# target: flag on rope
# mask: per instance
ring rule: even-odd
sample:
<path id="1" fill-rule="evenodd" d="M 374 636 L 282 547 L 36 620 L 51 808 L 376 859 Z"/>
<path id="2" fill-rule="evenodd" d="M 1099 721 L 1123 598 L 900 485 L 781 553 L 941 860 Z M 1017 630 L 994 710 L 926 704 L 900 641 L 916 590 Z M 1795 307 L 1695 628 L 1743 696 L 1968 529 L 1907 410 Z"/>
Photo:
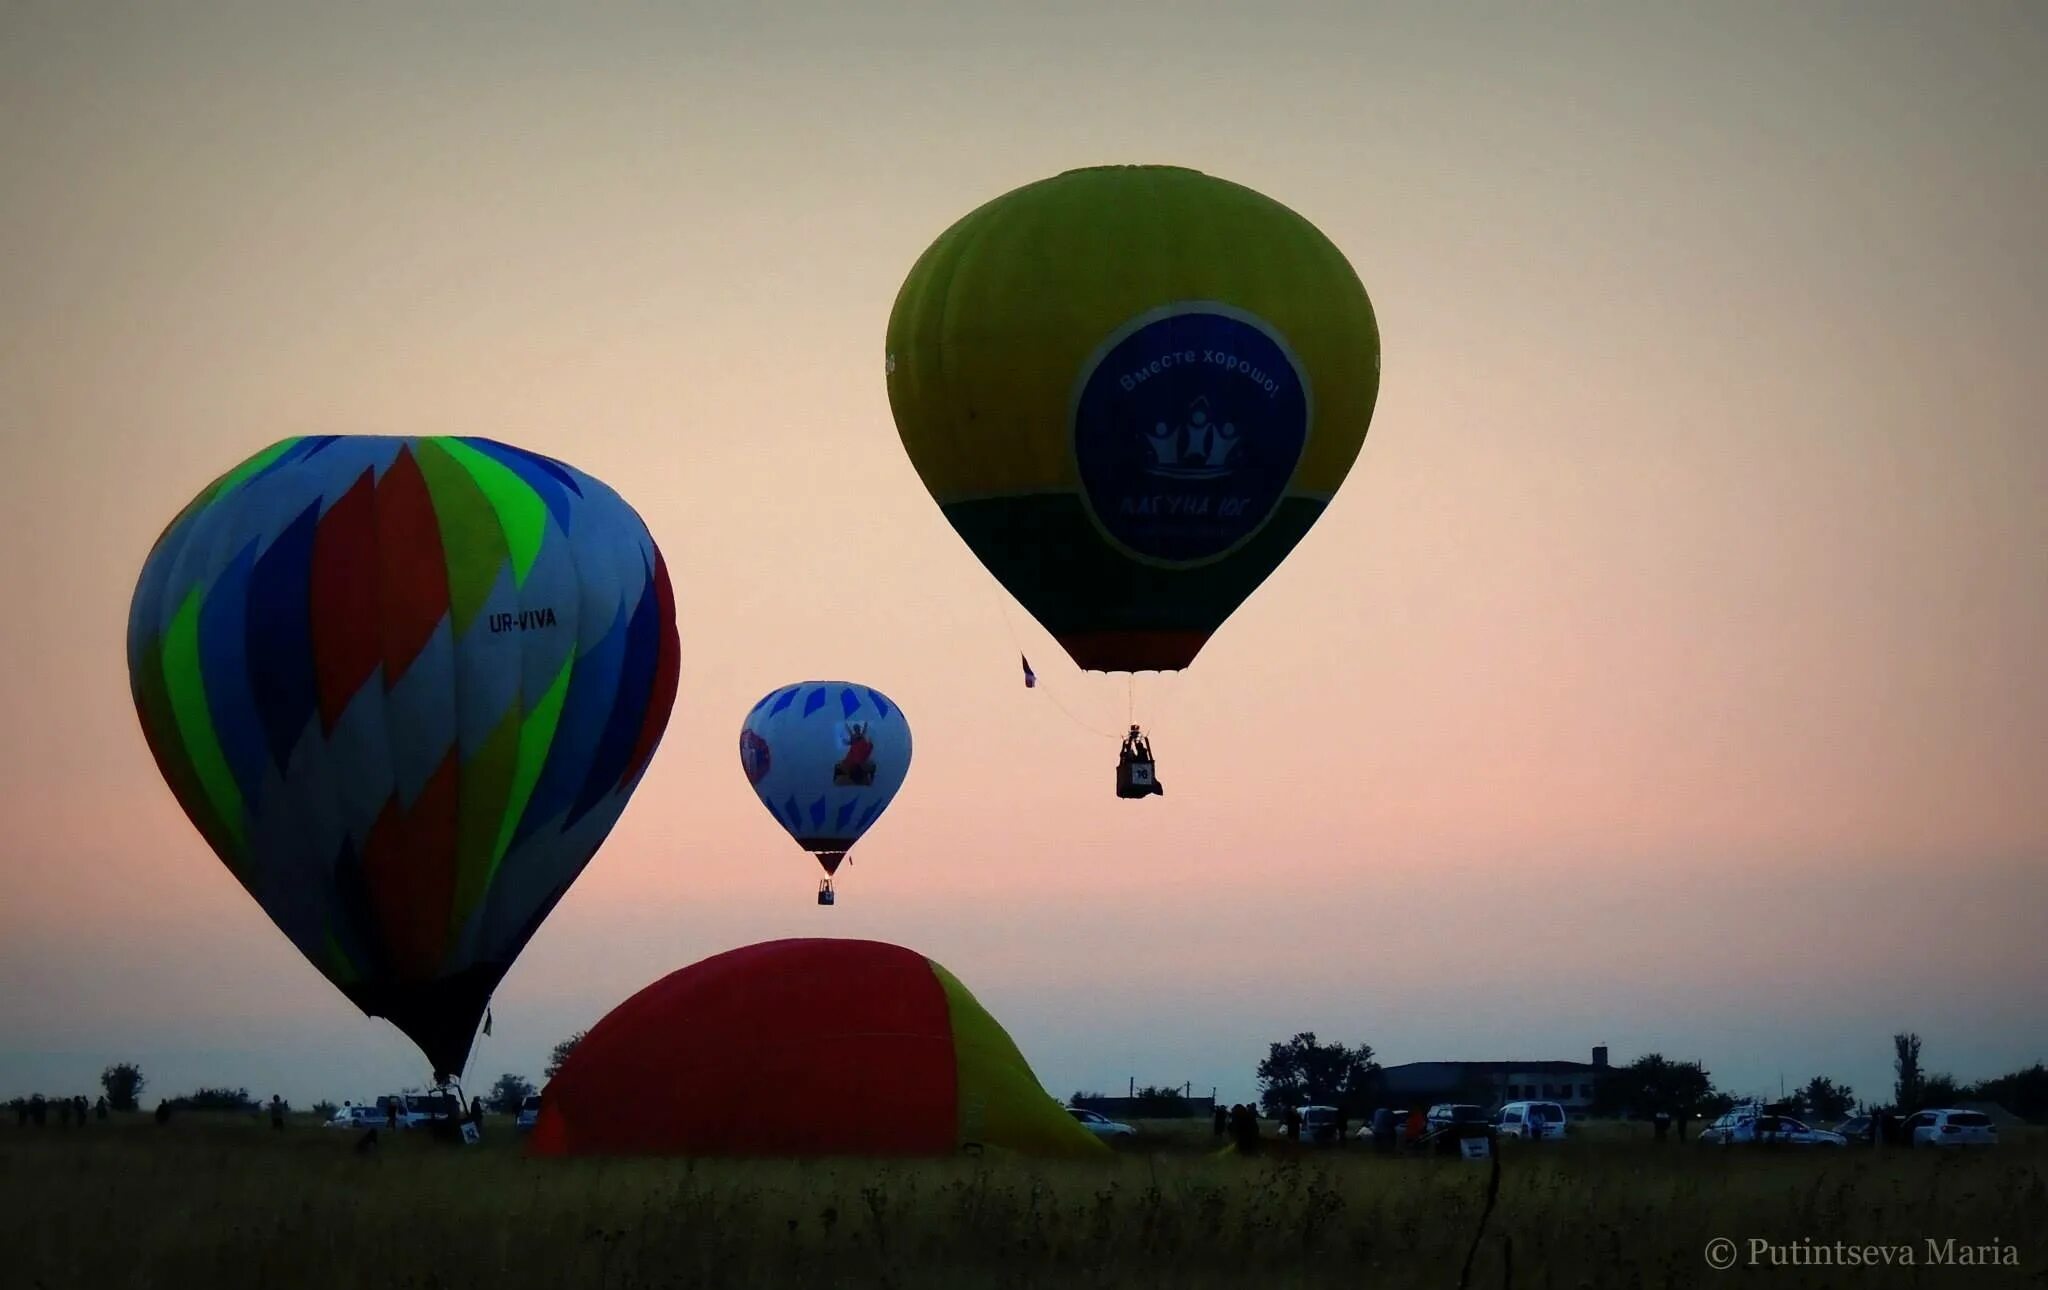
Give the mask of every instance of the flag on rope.
<path id="1" fill-rule="evenodd" d="M 1035 688 L 1036 680 L 1035 674 L 1028 663 L 1028 659 L 1019 653 L 1022 663 L 1025 688 Z"/>

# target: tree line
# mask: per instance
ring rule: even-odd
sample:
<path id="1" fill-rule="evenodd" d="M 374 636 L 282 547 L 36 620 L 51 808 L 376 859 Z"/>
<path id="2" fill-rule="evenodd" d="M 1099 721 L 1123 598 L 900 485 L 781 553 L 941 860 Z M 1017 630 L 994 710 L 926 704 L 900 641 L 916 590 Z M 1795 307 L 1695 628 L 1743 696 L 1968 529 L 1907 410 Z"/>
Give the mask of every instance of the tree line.
<path id="1" fill-rule="evenodd" d="M 2025 1121 L 2048 1121 L 2048 1065 L 2040 1063 L 1993 1078 L 1968 1083 L 1922 1069 L 1922 1039 L 1912 1032 L 1893 1035 L 1895 1080 L 1888 1105 L 1857 1098 L 1852 1087 L 1820 1074 L 1772 1103 L 1789 1114 L 1825 1121 L 1841 1120 L 1857 1108 L 1899 1114 L 1969 1102 L 1992 1102 Z M 1314 1032 L 1300 1032 L 1287 1041 L 1272 1043 L 1256 1070 L 1261 1110 L 1270 1117 L 1302 1105 L 1332 1105 L 1361 1116 L 1386 1103 L 1380 1067 L 1370 1044 L 1321 1043 Z M 1593 1114 L 1647 1116 L 1659 1111 L 1691 1117 L 1718 1115 L 1740 1099 L 1715 1085 L 1701 1061 L 1675 1061 L 1652 1052 L 1595 1079 Z M 256 1112 L 262 1104 L 244 1088 L 207 1087 L 159 1101 L 172 1110 Z M 98 1080 L 111 1111 L 138 1111 L 148 1081 L 137 1064 L 123 1061 L 104 1068 Z M 1182 1089 L 1149 1085 L 1137 1090 L 1132 1115 L 1173 1119 L 1192 1112 Z M 516 1113 L 537 1087 L 525 1077 L 509 1071 L 498 1076 L 485 1096 L 486 1104 L 501 1113 Z M 553 1046 L 542 1081 L 553 1080 L 587 1032 L 580 1030 Z M 1491 1104 L 1491 1088 L 1467 1089 L 1470 1100 Z M 338 1109 L 323 1099 L 309 1109 L 325 1119 Z M 1099 1093 L 1075 1091 L 1073 1104 L 1105 1097 Z"/>
<path id="2" fill-rule="evenodd" d="M 1888 1106 L 1858 1099 L 1851 1086 L 1820 1074 L 1772 1103 L 1788 1114 L 1826 1121 L 1841 1120 L 1857 1109 L 1903 1114 L 1965 1102 L 1992 1102 L 2026 1121 L 2048 1120 L 2048 1067 L 2040 1063 L 1996 1078 L 1963 1084 L 1947 1074 L 1924 1074 L 1920 1062 L 1921 1042 L 1917 1034 L 1903 1033 L 1893 1036 L 1895 1081 Z M 1283 1042 L 1274 1042 L 1256 1070 L 1262 1112 L 1270 1117 L 1302 1105 L 1330 1105 L 1359 1116 L 1387 1103 L 1381 1068 L 1370 1044 L 1321 1043 L 1314 1032 L 1302 1032 Z M 1646 1116 L 1660 1112 L 1689 1117 L 1719 1115 L 1743 1098 L 1717 1087 L 1701 1062 L 1672 1060 L 1653 1052 L 1595 1078 L 1592 1114 Z M 1493 1087 L 1486 1085 L 1466 1089 L 1460 1096 L 1487 1106 L 1495 1099 Z"/>

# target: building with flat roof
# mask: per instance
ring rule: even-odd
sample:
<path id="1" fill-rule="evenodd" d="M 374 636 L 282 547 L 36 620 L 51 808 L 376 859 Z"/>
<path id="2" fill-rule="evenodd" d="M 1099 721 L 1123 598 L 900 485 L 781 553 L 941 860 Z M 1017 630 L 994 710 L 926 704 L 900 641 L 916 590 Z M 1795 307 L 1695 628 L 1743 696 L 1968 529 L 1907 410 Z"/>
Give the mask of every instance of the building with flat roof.
<path id="1" fill-rule="evenodd" d="M 1605 1045 L 1592 1048 L 1590 1062 L 1559 1060 L 1429 1061 L 1382 1067 L 1379 1082 L 1388 1104 L 1412 1108 L 1444 1103 L 1474 1103 L 1491 1109 L 1514 1100 L 1555 1101 L 1575 1118 L 1582 1118 L 1592 1109 L 1597 1081 L 1611 1071 Z"/>

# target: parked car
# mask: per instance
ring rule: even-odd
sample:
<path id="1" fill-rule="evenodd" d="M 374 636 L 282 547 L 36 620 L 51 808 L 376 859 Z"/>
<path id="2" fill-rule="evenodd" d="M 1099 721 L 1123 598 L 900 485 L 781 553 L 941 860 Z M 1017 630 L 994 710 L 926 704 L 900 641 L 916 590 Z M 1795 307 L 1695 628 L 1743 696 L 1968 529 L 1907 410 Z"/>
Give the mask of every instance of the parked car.
<path id="1" fill-rule="evenodd" d="M 1340 1109 L 1332 1106 L 1312 1105 L 1297 1108 L 1301 1119 L 1300 1142 L 1313 1145 L 1329 1145 L 1341 1141 L 1341 1131 L 1339 1127 Z"/>
<path id="2" fill-rule="evenodd" d="M 406 1100 L 408 1112 L 416 1117 L 416 1123 L 425 1123 L 438 1120 L 456 1121 L 465 1118 L 465 1105 L 459 1095 L 447 1093 L 430 1093 L 408 1096 Z"/>
<path id="3" fill-rule="evenodd" d="M 1380 1108 L 1366 1116 L 1354 1136 L 1361 1139 L 1370 1139 L 1373 1135 L 1373 1127 L 1382 1109 L 1386 1110 L 1396 1142 L 1402 1140 L 1406 1135 L 1412 1112 L 1407 1108 Z"/>
<path id="4" fill-rule="evenodd" d="M 529 1132 L 535 1127 L 541 1107 L 541 1097 L 535 1093 L 523 1098 L 516 1115 L 514 1128 L 517 1133 Z"/>
<path id="5" fill-rule="evenodd" d="M 1956 1147 L 1997 1145 L 1997 1129 L 1990 1117 L 1981 1112 L 1956 1109 L 1922 1110 L 1906 1120 L 1904 1126 L 1909 1144 L 1916 1147 Z"/>
<path id="6" fill-rule="evenodd" d="M 1505 1104 L 1501 1109 L 1498 1120 L 1498 1131 L 1501 1137 L 1512 1137 L 1530 1140 L 1561 1139 L 1568 1134 L 1568 1119 L 1560 1103 L 1545 1101 L 1518 1101 Z"/>
<path id="7" fill-rule="evenodd" d="M 1455 1123 L 1488 1124 L 1494 1123 L 1494 1117 L 1489 1116 L 1484 1107 L 1474 1104 L 1439 1104 L 1429 1107 L 1426 1116 L 1427 1127 L 1433 1132 Z"/>
<path id="8" fill-rule="evenodd" d="M 1718 1118 L 1700 1135 L 1699 1142 L 1706 1145 L 1769 1144 L 1801 1146 L 1847 1146 L 1849 1139 L 1841 1133 L 1815 1129 L 1795 1117 L 1767 1112 L 1754 1103 L 1733 1108 Z"/>
<path id="9" fill-rule="evenodd" d="M 375 1113 L 381 1123 L 389 1123 L 388 1107 L 394 1104 L 399 1107 L 398 1128 L 405 1129 L 426 1127 L 437 1121 L 459 1121 L 463 1116 L 463 1106 L 457 1095 L 446 1093 L 395 1094 L 378 1097 Z"/>
<path id="10" fill-rule="evenodd" d="M 384 1127 L 387 1122 L 386 1113 L 379 1107 L 368 1105 L 352 1105 L 341 1107 L 322 1126 L 326 1128 L 359 1130 Z"/>
<path id="11" fill-rule="evenodd" d="M 1100 1138 L 1113 1138 L 1134 1137 L 1137 1131 L 1130 1125 L 1110 1120 L 1094 1111 L 1070 1107 L 1069 1112 L 1083 1127 Z"/>
<path id="12" fill-rule="evenodd" d="M 1845 1119 L 1833 1126 L 1833 1132 L 1844 1137 L 1850 1145 L 1867 1144 L 1870 1139 L 1872 1117 L 1866 1114 L 1859 1114 Z"/>

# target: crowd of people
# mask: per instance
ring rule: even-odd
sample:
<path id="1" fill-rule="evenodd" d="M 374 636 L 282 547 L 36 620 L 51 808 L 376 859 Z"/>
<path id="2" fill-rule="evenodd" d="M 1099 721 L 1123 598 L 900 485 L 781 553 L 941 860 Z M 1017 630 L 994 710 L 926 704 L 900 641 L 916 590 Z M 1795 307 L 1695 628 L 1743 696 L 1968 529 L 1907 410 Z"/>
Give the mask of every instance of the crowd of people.
<path id="1" fill-rule="evenodd" d="M 105 1095 L 90 1104 L 84 1095 L 52 1098 L 36 1094 L 26 1098 L 15 1097 L 10 1104 L 18 1127 L 46 1127 L 54 1113 L 60 1127 L 82 1127 L 92 1119 L 104 1121 L 109 1117 L 110 1107 Z"/>
<path id="2" fill-rule="evenodd" d="M 1383 1154 L 1410 1148 L 1456 1151 L 1458 1139 L 1472 1132 L 1474 1126 L 1461 1124 L 1432 1130 L 1421 1108 L 1403 1111 L 1383 1107 L 1375 1110 L 1366 1122 L 1370 1131 L 1359 1135 Z M 1348 1108 L 1327 1108 L 1335 1113 L 1307 1127 L 1299 1108 L 1287 1107 L 1277 1117 L 1281 1136 L 1291 1143 L 1301 1143 L 1306 1126 L 1315 1141 L 1344 1147 L 1351 1144 L 1351 1120 Z M 1230 1139 L 1241 1155 L 1258 1153 L 1262 1123 L 1257 1107 L 1239 1103 L 1226 1109 L 1219 1104 L 1212 1111 L 1213 1137 Z M 1483 1136 L 1493 1137 L 1492 1126 L 1484 1126 Z"/>

